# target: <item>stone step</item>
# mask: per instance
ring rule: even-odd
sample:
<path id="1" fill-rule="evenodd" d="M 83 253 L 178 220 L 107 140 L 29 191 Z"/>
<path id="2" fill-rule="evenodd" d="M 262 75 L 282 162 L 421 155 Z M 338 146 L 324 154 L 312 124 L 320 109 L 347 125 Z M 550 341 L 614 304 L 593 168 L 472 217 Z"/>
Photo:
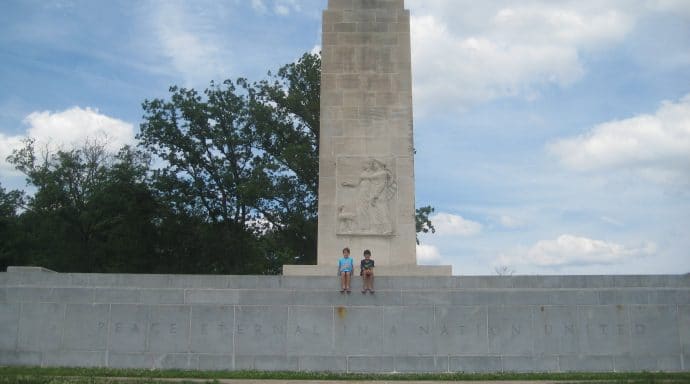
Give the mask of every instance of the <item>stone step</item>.
<path id="1" fill-rule="evenodd" d="M 90 287 L 149 288 L 169 289 L 180 288 L 236 289 L 286 290 L 338 290 L 339 280 L 334 270 L 333 276 L 268 276 L 246 275 L 183 275 L 59 273 L 38 267 L 8 267 L 8 271 L 0 274 L 0 286 Z M 591 275 L 569 276 L 530 275 L 514 276 L 489 276 L 409 277 L 377 276 L 375 282 L 377 291 L 392 290 L 452 290 L 475 289 L 589 289 L 622 288 L 690 288 L 690 274 L 682 275 Z M 360 276 L 353 276 L 353 291 L 361 286 Z"/>
<path id="2" fill-rule="evenodd" d="M 520 288 L 498 289 L 377 289 L 375 293 L 361 294 L 359 284 L 354 284 L 351 294 L 339 293 L 337 286 L 330 289 L 240 289 L 176 288 L 84 287 L 0 286 L 0 303 L 53 303 L 76 304 L 110 304 L 193 305 L 202 304 L 225 305 L 293 305 L 316 306 L 492 306 L 519 305 L 547 306 L 580 305 L 690 305 L 690 288 L 617 288 L 595 289 L 526 289 Z"/>

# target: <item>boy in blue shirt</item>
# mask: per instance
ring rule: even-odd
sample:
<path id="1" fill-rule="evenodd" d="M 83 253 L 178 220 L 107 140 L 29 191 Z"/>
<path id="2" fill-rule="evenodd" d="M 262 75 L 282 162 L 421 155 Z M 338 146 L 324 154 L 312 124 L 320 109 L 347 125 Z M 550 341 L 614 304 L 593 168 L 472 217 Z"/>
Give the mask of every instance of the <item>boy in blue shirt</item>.
<path id="1" fill-rule="evenodd" d="M 342 251 L 343 257 L 339 259 L 338 266 L 338 274 L 341 278 L 341 293 L 347 292 L 348 294 L 351 293 L 350 284 L 352 273 L 354 269 L 353 260 L 350 256 L 350 249 L 346 247 Z"/>

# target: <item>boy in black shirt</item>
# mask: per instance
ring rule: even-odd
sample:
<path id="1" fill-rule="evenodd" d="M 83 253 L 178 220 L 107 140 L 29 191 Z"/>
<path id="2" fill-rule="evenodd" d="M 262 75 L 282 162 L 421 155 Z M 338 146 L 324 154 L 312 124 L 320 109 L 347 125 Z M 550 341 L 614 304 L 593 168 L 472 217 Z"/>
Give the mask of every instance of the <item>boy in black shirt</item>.
<path id="1" fill-rule="evenodd" d="M 374 261 L 371 257 L 371 253 L 370 250 L 366 250 L 363 252 L 364 258 L 360 264 L 360 274 L 363 280 L 363 284 L 362 293 L 365 294 L 368 290 L 372 295 L 374 292 L 373 286 L 374 270 Z"/>

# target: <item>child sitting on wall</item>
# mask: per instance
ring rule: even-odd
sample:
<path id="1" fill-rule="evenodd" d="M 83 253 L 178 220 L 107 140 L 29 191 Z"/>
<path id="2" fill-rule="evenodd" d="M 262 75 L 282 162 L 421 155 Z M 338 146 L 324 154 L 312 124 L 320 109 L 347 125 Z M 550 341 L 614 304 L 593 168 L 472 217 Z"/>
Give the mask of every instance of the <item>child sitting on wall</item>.
<path id="1" fill-rule="evenodd" d="M 373 286 L 374 272 L 374 266 L 375 264 L 373 259 L 371 259 L 371 254 L 370 250 L 365 250 L 363 253 L 364 258 L 360 264 L 360 274 L 363 280 L 363 284 L 362 293 L 365 294 L 368 290 L 372 295 L 374 292 Z"/>
<path id="2" fill-rule="evenodd" d="M 348 294 L 351 293 L 350 285 L 352 273 L 354 269 L 353 261 L 350 257 L 350 249 L 346 247 L 342 251 L 343 257 L 339 259 L 338 266 L 338 274 L 341 278 L 341 293 L 347 292 Z"/>

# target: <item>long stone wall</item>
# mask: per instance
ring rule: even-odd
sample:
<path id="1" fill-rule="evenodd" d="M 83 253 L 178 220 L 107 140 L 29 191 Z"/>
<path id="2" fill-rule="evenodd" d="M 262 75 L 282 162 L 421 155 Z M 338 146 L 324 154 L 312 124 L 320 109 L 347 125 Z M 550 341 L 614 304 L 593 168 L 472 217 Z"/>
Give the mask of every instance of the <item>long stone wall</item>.
<path id="1" fill-rule="evenodd" d="M 689 371 L 690 362 L 690 275 L 666 276 L 558 276 L 377 278 L 375 295 L 363 295 L 356 290 L 350 295 L 339 294 L 337 277 L 128 275 L 120 274 L 60 274 L 36 268 L 10 268 L 7 273 L 0 273 L 0 365 L 75 366 L 238 370 L 242 369 L 368 372 L 637 371 Z"/>

